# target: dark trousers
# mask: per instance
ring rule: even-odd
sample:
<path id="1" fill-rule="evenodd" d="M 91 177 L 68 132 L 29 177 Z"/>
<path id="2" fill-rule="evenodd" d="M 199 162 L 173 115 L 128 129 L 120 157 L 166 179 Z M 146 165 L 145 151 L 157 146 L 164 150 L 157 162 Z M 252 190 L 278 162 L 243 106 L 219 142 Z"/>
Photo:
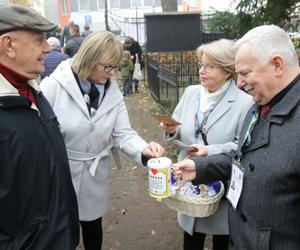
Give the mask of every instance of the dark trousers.
<path id="1" fill-rule="evenodd" d="M 103 231 L 102 230 L 102 217 L 100 217 L 100 218 L 93 221 L 80 221 L 82 232 L 83 242 L 85 250 L 101 250 L 102 244 Z"/>
<path id="2" fill-rule="evenodd" d="M 132 89 L 133 86 L 132 85 L 134 85 L 135 92 L 138 92 L 139 82 L 139 80 L 135 79 L 132 80 L 132 81 L 130 89 Z"/>
<path id="3" fill-rule="evenodd" d="M 184 233 L 184 244 L 183 249 L 186 250 L 203 250 L 204 246 L 205 238 L 206 234 L 202 233 L 194 232 L 192 236 L 185 232 Z M 227 250 L 228 248 L 228 244 L 229 236 L 227 235 L 213 235 L 213 250 Z"/>

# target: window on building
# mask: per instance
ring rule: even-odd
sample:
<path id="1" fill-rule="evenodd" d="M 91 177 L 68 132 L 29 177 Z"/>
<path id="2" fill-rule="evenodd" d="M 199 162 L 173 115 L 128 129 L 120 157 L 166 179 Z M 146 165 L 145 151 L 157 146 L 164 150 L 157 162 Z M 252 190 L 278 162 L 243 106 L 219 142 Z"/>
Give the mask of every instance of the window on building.
<path id="1" fill-rule="evenodd" d="M 62 0 L 61 5 L 62 3 L 62 15 L 65 16 L 68 14 L 67 9 L 67 0 Z"/>
<path id="2" fill-rule="evenodd" d="M 107 5 L 108 9 L 120 9 L 120 0 L 107 0 Z M 99 0 L 97 1 L 98 3 L 98 9 L 105 9 L 105 0 Z"/>
<path id="3" fill-rule="evenodd" d="M 131 0 L 131 6 L 132 8 L 141 7 L 147 7 L 152 6 L 154 5 L 153 0 Z"/>
<path id="4" fill-rule="evenodd" d="M 131 6 L 134 8 L 138 7 L 142 7 L 142 2 L 141 4 L 142 0 L 131 0 Z"/>
<path id="5" fill-rule="evenodd" d="M 98 9 L 105 9 L 105 0 L 99 0 L 97 1 L 98 3 Z"/>
<path id="6" fill-rule="evenodd" d="M 120 0 L 110 0 L 110 7 L 111 9 L 115 9 L 118 8 L 119 10 L 120 6 Z"/>
<path id="7" fill-rule="evenodd" d="M 89 9 L 89 0 L 80 0 L 78 1 L 79 11 L 88 11 Z"/>
<path id="8" fill-rule="evenodd" d="M 144 0 L 144 6 L 154 6 L 153 0 Z"/>

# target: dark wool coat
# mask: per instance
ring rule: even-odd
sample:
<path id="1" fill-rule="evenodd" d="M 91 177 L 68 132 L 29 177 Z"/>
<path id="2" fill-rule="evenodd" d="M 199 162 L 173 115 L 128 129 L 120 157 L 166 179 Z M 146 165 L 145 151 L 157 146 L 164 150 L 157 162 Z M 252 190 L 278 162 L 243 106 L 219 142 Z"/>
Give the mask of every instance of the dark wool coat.
<path id="1" fill-rule="evenodd" d="M 0 207 L 0 249 L 11 250 L 27 249 L 38 250 L 74 250 L 79 240 L 79 228 L 78 213 L 76 197 L 71 180 L 70 171 L 64 141 L 55 115 L 42 93 L 34 91 L 37 102 L 38 110 L 31 108 L 31 102 L 25 97 L 19 96 L 15 93 L 6 95 L 8 90 L 13 88 L 3 77 L 0 81 Z"/>
<path id="2" fill-rule="evenodd" d="M 241 163 L 245 170 L 243 190 L 236 211 L 231 207 L 229 210 L 229 223 L 231 242 L 231 249 L 240 250 L 300 250 L 300 225 L 299 221 L 300 215 L 300 105 L 300 82 L 299 80 L 280 101 L 273 106 L 271 114 L 262 121 L 257 124 L 251 134 L 251 144 L 247 147 L 241 147 L 244 140 L 244 136 L 253 112 L 258 106 L 254 105 L 247 115 L 241 134 L 240 144 L 238 150 L 242 154 Z M 231 167 L 231 157 L 224 155 L 218 155 L 195 159 L 197 167 L 197 182 L 201 183 L 220 178 L 227 179 L 230 177 Z"/>

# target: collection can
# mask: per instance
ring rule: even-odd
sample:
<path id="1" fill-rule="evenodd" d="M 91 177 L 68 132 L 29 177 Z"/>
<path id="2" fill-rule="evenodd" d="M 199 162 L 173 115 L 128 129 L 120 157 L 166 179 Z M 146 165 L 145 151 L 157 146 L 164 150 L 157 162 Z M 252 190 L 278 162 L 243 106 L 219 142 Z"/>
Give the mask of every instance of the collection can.
<path id="1" fill-rule="evenodd" d="M 147 166 L 148 164 L 149 188 L 149 195 L 155 198 L 165 198 L 170 196 L 171 184 L 171 169 L 172 163 L 171 159 L 170 159 L 166 157 L 162 157 L 158 158 L 153 158 L 148 161 Z"/>

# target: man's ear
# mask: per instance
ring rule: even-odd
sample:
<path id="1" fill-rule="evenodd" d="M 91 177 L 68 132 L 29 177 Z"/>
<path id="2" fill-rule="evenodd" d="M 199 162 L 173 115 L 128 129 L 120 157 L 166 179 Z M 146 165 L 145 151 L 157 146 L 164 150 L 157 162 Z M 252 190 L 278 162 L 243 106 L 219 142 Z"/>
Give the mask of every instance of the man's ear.
<path id="1" fill-rule="evenodd" d="M 283 58 L 279 55 L 274 55 L 272 58 L 272 64 L 274 65 L 275 73 L 276 76 L 281 76 L 283 72 Z"/>
<path id="2" fill-rule="evenodd" d="M 0 41 L 2 53 L 6 54 L 9 58 L 14 58 L 16 54 L 15 47 L 15 43 L 10 35 L 6 34 L 0 36 Z"/>

